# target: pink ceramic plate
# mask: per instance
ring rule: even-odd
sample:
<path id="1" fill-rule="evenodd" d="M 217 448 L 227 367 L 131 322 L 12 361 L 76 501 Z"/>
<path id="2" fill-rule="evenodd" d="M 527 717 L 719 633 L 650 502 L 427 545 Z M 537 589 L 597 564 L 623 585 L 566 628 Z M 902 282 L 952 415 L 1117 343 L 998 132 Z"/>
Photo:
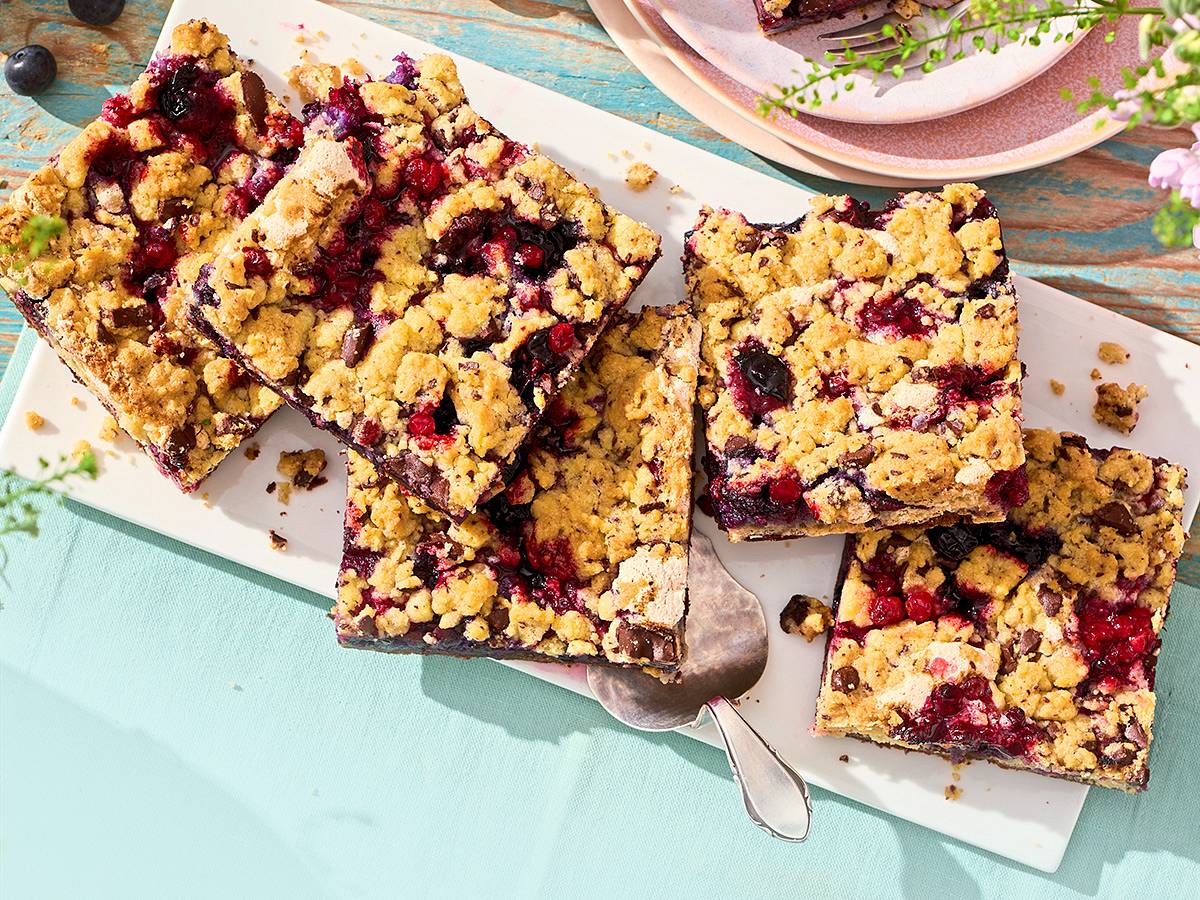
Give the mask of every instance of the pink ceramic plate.
<path id="1" fill-rule="evenodd" d="M 1072 104 L 1060 98 L 1064 87 L 1082 96 L 1091 92 L 1086 79 L 1097 72 L 1103 89 L 1110 92 L 1120 87 L 1120 68 L 1138 61 L 1136 20 L 1121 20 L 1113 43 L 1104 43 L 1105 29 L 1095 29 L 1053 68 L 1015 90 L 983 106 L 928 122 L 896 125 L 867 125 L 823 119 L 804 114 L 763 119 L 757 113 L 757 93 L 710 65 L 670 29 L 649 0 L 626 0 L 627 5 L 647 30 L 656 37 L 672 61 L 713 96 L 758 125 L 801 149 L 861 170 L 929 183 L 985 178 L 1046 165 L 1089 148 L 1121 130 L 1122 124 L 1109 120 L 1103 111 L 1079 120 Z"/>
<path id="2" fill-rule="evenodd" d="M 726 139 L 776 163 L 810 174 L 849 183 L 898 188 L 922 186 L 923 182 L 867 172 L 837 163 L 800 148 L 762 127 L 762 122 L 746 118 L 711 95 L 676 66 L 656 39 L 638 22 L 622 0 L 589 0 L 591 8 L 608 34 L 621 50 L 660 91 L 690 114 Z"/>
<path id="3" fill-rule="evenodd" d="M 1060 39 L 1074 31 L 1074 19 L 1056 19 L 1038 45 L 1007 43 L 996 54 L 978 53 L 965 41 L 966 57 L 941 65 L 928 75 L 913 71 L 896 80 L 889 75 L 873 80 L 865 75 L 849 75 L 844 91 L 823 83 L 818 90 L 824 102 L 814 116 L 868 124 L 891 124 L 923 121 L 962 112 L 990 101 L 1022 85 L 1059 61 L 1074 45 Z M 752 0 L 654 0 L 650 3 L 671 29 L 701 57 L 754 91 L 770 95 L 777 85 L 797 84 L 811 69 L 813 59 L 827 68 L 819 35 L 850 27 L 888 12 L 886 0 L 875 0 L 866 6 L 846 12 L 842 17 L 815 22 L 769 37 L 762 35 Z M 931 13 L 924 10 L 906 24 L 917 36 L 936 35 L 943 26 Z"/>

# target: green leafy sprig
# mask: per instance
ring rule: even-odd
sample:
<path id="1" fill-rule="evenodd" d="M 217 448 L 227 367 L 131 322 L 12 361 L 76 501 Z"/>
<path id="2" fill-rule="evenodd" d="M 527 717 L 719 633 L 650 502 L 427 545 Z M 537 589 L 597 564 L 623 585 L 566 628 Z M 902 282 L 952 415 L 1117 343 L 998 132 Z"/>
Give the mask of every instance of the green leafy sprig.
<path id="1" fill-rule="evenodd" d="M 21 229 L 18 245 L 0 244 L 0 257 L 6 256 L 14 258 L 9 270 L 18 273 L 28 268 L 30 264 L 44 253 L 54 239 L 63 234 L 66 229 L 66 221 L 58 216 L 35 215 L 30 218 Z M 24 275 L 17 274 L 13 277 L 19 283 L 24 283 Z"/>
<path id="2" fill-rule="evenodd" d="M 61 497 L 54 490 L 69 480 L 78 477 L 95 478 L 98 473 L 98 463 L 94 452 L 90 449 L 69 457 L 62 456 L 54 467 L 47 459 L 39 459 L 39 465 L 44 474 L 32 481 L 7 470 L 0 470 L 0 572 L 5 568 L 9 553 L 2 540 L 15 533 L 37 538 L 39 531 L 39 518 L 44 509 L 44 501 L 49 496 Z"/>

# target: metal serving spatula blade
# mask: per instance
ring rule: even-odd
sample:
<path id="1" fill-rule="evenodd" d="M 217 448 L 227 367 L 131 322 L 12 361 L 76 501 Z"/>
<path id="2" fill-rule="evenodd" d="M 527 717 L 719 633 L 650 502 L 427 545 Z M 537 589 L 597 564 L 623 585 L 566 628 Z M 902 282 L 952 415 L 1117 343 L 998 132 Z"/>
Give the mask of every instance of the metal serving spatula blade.
<path id="1" fill-rule="evenodd" d="M 738 782 L 749 817 L 761 828 L 781 840 L 799 842 L 809 836 L 811 801 L 806 783 L 745 720 L 727 698 L 738 698 L 756 684 L 765 669 L 768 651 L 767 625 L 758 599 L 727 574 L 708 538 L 694 532 L 690 543 L 689 600 L 685 634 L 686 646 L 681 683 L 665 685 L 637 670 L 591 667 L 588 671 L 589 688 L 606 710 L 621 722 L 639 730 L 662 731 L 699 722 L 707 707 L 721 734 L 734 778 Z"/>

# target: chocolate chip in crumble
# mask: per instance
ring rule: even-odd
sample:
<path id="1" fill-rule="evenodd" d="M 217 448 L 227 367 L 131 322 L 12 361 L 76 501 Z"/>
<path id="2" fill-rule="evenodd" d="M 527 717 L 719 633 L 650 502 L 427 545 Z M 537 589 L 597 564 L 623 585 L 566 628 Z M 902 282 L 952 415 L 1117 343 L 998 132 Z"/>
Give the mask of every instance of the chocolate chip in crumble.
<path id="1" fill-rule="evenodd" d="M 1113 501 L 1100 506 L 1092 515 L 1092 521 L 1097 525 L 1111 527 L 1123 536 L 1131 536 L 1137 532 L 1137 525 L 1129 509 L 1120 502 Z"/>
<path id="2" fill-rule="evenodd" d="M 1137 745 L 1138 747 L 1145 748 L 1149 745 L 1149 739 L 1143 727 L 1138 720 L 1134 720 L 1125 728 L 1124 733 L 1125 737 Z"/>
<path id="3" fill-rule="evenodd" d="M 874 450 L 869 446 L 865 446 L 855 450 L 844 453 L 839 459 L 839 464 L 859 466 L 869 462 L 874 458 Z"/>
<path id="4" fill-rule="evenodd" d="M 976 317 L 980 319 L 990 319 L 995 318 L 995 306 L 991 303 L 986 303 L 979 307 L 976 313 Z"/>
<path id="5" fill-rule="evenodd" d="M 508 608 L 496 603 L 491 611 L 486 618 L 489 625 L 493 633 L 498 634 L 505 632 L 509 624 L 509 612 Z"/>
<path id="6" fill-rule="evenodd" d="M 241 76 L 242 96 L 249 115 L 254 125 L 256 132 L 262 133 L 266 122 L 267 104 L 265 84 L 260 76 L 250 71 L 244 71 Z"/>
<path id="7" fill-rule="evenodd" d="M 860 677 L 856 668 L 852 666 L 843 666 L 834 671 L 831 677 L 831 687 L 835 690 L 840 692 L 849 694 L 856 690 L 860 684 Z"/>
<path id="8" fill-rule="evenodd" d="M 345 365 L 352 368 L 361 361 L 373 340 L 373 331 L 367 323 L 355 323 L 348 328 L 344 335 L 341 348 L 341 358 Z"/>
<path id="9" fill-rule="evenodd" d="M 1114 742 L 1105 746 L 1102 751 L 1102 759 L 1109 764 L 1117 766 L 1125 766 L 1132 762 L 1136 755 L 1135 750 L 1127 744 L 1118 742 Z"/>
<path id="10" fill-rule="evenodd" d="M 1041 633 L 1035 629 L 1026 629 L 1021 632 L 1017 648 L 1017 655 L 1023 657 L 1028 655 L 1041 644 L 1042 637 Z"/>
<path id="11" fill-rule="evenodd" d="M 188 423 L 173 429 L 163 446 L 163 450 L 174 465 L 180 468 L 186 464 L 189 452 L 196 446 L 196 435 L 194 427 Z"/>
<path id="12" fill-rule="evenodd" d="M 153 308 L 146 304 L 136 306 L 102 310 L 102 319 L 109 328 L 150 327 L 155 323 L 155 312 Z"/>
<path id="13" fill-rule="evenodd" d="M 1046 615 L 1050 617 L 1056 616 L 1062 607 L 1063 597 L 1048 587 L 1044 584 L 1038 586 L 1038 598 Z"/>
<path id="14" fill-rule="evenodd" d="M 654 662 L 667 663 L 675 662 L 677 658 L 676 648 L 673 636 L 647 628 L 622 621 L 618 628 L 617 635 L 618 648 L 623 655 L 635 659 L 648 659 Z"/>

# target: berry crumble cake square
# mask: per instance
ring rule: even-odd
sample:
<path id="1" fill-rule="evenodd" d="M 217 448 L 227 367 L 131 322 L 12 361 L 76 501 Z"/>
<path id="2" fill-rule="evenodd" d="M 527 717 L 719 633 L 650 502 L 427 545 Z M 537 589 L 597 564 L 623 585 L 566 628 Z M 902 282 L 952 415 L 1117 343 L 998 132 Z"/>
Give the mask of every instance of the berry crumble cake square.
<path id="1" fill-rule="evenodd" d="M 281 403 L 275 393 L 253 381 L 189 325 L 184 301 L 202 256 L 262 199 L 295 157 L 303 128 L 230 49 L 227 38 L 210 23 L 194 19 L 175 28 L 169 50 L 155 57 L 128 92 L 106 101 L 102 114 L 20 187 L 0 211 L 0 243 L 17 249 L 7 257 L 0 250 L 0 283 L 27 320 L 168 477 L 190 492 Z M 67 226 L 43 255 L 24 266 L 19 235 L 35 216 L 61 217 Z"/>
<path id="2" fill-rule="evenodd" d="M 592 191 L 547 157 L 500 134 L 469 106 L 451 59 L 435 54 L 417 63 L 404 55 L 386 80 L 347 79 L 337 67 L 309 63 L 293 72 L 293 80 L 311 101 L 305 108 L 308 142 L 298 161 L 255 214 L 246 220 L 197 282 L 192 313 L 197 326 L 296 407 L 428 503 L 460 520 L 498 492 L 513 474 L 521 445 L 585 356 L 615 310 L 623 306 L 659 255 L 660 238 L 651 230 L 601 203 Z"/>
<path id="3" fill-rule="evenodd" d="M 460 523 L 444 516 L 385 477 L 363 456 L 350 452 L 344 553 L 334 618 L 341 644 L 397 652 L 435 653 L 648 667 L 665 676 L 677 670 L 682 654 L 691 500 L 693 420 L 699 329 L 683 305 L 620 313 L 563 392 L 552 403 L 524 453 L 517 475 L 506 490 Z"/>
<path id="4" fill-rule="evenodd" d="M 953 184 L 936 193 L 906 193 L 876 211 L 849 197 L 814 197 L 811 213 L 787 225 L 751 225 L 741 214 L 705 208 L 686 240 L 684 264 L 688 293 L 703 330 L 700 399 L 706 426 L 707 499 L 720 527 L 734 540 L 788 538 L 957 519 L 997 521 L 1025 498 L 1016 303 L 995 208 L 974 185 Z"/>
<path id="5" fill-rule="evenodd" d="M 867 5 L 872 0 L 754 0 L 759 24 L 764 33 L 773 34 L 785 31 L 798 26 L 839 16 L 850 10 Z"/>
<path id="6" fill-rule="evenodd" d="M 1180 467 L 1126 449 L 1094 450 L 1077 435 L 1032 429 L 1026 433 L 1030 498 L 1003 522 L 869 532 L 848 539 L 837 596 L 836 623 L 829 640 L 814 730 L 960 758 L 985 758 L 1002 765 L 1132 792 L 1145 789 L 1156 701 L 1154 679 L 1161 633 L 1185 535 L 1181 520 L 1186 472 Z"/>

